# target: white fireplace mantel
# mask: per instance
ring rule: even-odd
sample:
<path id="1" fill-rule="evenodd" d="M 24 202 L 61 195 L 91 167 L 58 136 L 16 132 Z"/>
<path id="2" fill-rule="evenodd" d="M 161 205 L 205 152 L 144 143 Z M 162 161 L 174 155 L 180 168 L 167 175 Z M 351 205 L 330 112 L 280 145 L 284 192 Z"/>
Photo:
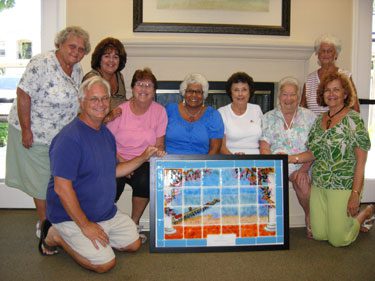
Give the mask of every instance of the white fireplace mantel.
<path id="1" fill-rule="evenodd" d="M 207 58 L 233 58 L 256 59 L 298 60 L 308 61 L 313 52 L 313 47 L 300 44 L 295 44 L 291 45 L 285 44 L 278 44 L 272 43 L 264 44 L 244 42 L 238 43 L 231 43 L 221 42 L 215 43 L 183 41 L 175 42 L 162 42 L 149 39 L 137 40 L 132 39 L 130 40 L 123 40 L 128 55 L 132 57 L 184 57 Z"/>

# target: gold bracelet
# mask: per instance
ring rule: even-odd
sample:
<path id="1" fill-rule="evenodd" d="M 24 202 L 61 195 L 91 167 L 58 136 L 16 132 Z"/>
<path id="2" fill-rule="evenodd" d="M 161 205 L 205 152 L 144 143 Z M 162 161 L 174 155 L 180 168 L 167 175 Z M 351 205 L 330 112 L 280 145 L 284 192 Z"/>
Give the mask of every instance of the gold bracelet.
<path id="1" fill-rule="evenodd" d="M 351 191 L 358 194 L 359 197 L 360 193 L 358 190 L 354 190 L 354 189 Z"/>

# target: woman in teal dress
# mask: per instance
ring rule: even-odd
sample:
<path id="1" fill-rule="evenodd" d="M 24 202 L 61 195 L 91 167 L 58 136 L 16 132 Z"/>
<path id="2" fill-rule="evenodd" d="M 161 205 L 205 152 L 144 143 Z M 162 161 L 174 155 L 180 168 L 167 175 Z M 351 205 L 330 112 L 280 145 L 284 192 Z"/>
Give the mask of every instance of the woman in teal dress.
<path id="1" fill-rule="evenodd" d="M 309 150 L 301 154 L 289 155 L 289 163 L 302 163 L 314 160 L 312 168 L 312 185 L 310 199 L 310 218 L 313 238 L 317 240 L 327 240 L 334 246 L 345 246 L 354 242 L 358 235 L 362 225 L 366 224 L 367 228 L 362 229 L 370 229 L 368 221 L 374 221 L 375 206 L 371 204 L 360 212 L 359 208 L 364 179 L 364 174 L 367 152 L 371 147 L 369 135 L 358 112 L 350 109 L 357 98 L 351 84 L 343 74 L 336 73 L 326 76 L 318 87 L 318 104 L 322 106 L 328 106 L 329 110 L 317 118 L 309 134 L 307 146 Z"/>

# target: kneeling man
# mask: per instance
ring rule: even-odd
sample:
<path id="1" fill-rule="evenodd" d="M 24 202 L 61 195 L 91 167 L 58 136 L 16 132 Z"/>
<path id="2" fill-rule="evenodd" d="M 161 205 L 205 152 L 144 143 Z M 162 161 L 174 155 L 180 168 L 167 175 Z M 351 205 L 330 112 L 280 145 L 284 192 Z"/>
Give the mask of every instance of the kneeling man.
<path id="1" fill-rule="evenodd" d="M 138 250 L 141 244 L 135 223 L 126 215 L 120 212 L 114 203 L 116 191 L 116 177 L 127 175 L 146 161 L 154 154 L 161 156 L 165 153 L 154 147 L 148 147 L 142 155 L 125 163 L 116 164 L 116 147 L 115 140 L 111 133 L 102 123 L 109 110 L 110 86 L 102 77 L 95 76 L 82 83 L 79 91 L 80 115 L 63 129 L 53 140 L 50 149 L 51 171 L 52 177 L 47 190 L 47 220 L 43 222 L 39 250 L 44 255 L 50 255 L 56 253 L 56 246 L 62 247 L 77 263 L 86 268 L 98 272 L 106 272 L 115 266 L 115 257 L 113 249 L 132 252 Z"/>

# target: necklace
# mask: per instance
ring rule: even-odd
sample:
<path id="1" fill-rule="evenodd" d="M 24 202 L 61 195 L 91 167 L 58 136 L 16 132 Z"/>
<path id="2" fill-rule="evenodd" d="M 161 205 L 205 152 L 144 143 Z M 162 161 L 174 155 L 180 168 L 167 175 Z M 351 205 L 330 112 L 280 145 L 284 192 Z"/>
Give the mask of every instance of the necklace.
<path id="1" fill-rule="evenodd" d="M 200 107 L 200 109 L 195 113 L 194 114 L 190 113 L 186 107 L 186 105 L 183 105 L 184 110 L 185 112 L 188 116 L 189 121 L 192 122 L 196 121 L 197 118 L 195 117 L 199 116 L 199 115 L 203 109 L 204 107 L 205 106 Z"/>
<path id="2" fill-rule="evenodd" d="M 281 114 L 283 118 L 284 123 L 287 129 L 287 130 L 291 129 L 292 126 L 294 122 L 294 119 L 296 115 L 298 108 L 297 108 L 294 113 L 292 119 L 290 123 L 290 125 L 288 125 L 285 118 L 283 113 L 281 111 Z"/>
<path id="3" fill-rule="evenodd" d="M 341 112 L 345 107 L 345 104 L 340 110 L 331 116 L 329 111 L 328 110 L 327 115 L 329 119 L 327 121 L 327 128 L 328 130 L 332 122 L 332 118 Z"/>

